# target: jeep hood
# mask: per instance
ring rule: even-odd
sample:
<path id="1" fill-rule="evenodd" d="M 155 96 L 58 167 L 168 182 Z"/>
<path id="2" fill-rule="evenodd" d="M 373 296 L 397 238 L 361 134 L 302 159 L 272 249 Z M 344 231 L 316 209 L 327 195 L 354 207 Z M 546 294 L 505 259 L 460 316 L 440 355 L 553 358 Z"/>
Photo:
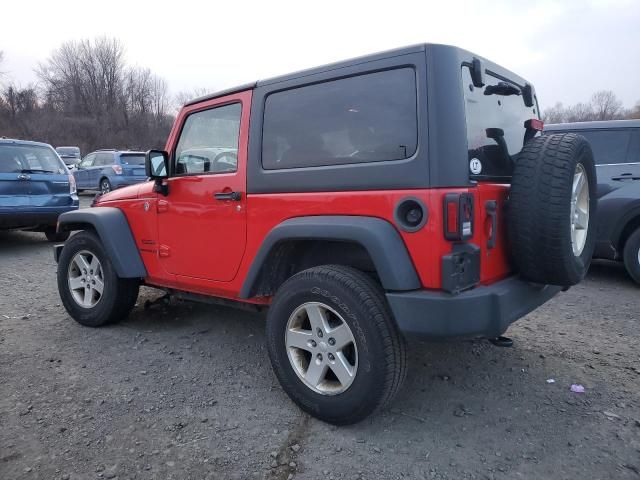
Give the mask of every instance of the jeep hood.
<path id="1" fill-rule="evenodd" d="M 98 197 L 97 203 L 106 202 L 134 199 L 141 197 L 147 196 L 152 192 L 153 186 L 153 182 L 145 182 L 145 183 L 133 185 L 118 189 Z"/>

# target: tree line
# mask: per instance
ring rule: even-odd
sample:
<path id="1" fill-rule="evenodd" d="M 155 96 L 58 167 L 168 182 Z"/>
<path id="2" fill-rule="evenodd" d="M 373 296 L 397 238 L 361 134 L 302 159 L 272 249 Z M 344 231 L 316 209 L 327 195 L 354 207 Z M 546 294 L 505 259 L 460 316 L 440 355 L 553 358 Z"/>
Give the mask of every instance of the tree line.
<path id="1" fill-rule="evenodd" d="M 0 136 L 43 141 L 55 146 L 68 145 L 79 146 L 84 154 L 99 148 L 138 149 L 163 148 L 174 120 L 175 100 L 182 103 L 192 95 L 183 91 L 174 98 L 170 96 L 167 82 L 147 68 L 126 65 L 124 45 L 117 39 L 102 37 L 97 39 L 66 42 L 52 52 L 47 60 L 39 64 L 35 70 L 39 82 L 25 87 L 18 86 L 0 69 Z M 198 89 L 193 95 L 207 93 L 202 89 Z M 0 67 L 2 63 L 2 52 L 0 52 Z"/>
<path id="2" fill-rule="evenodd" d="M 640 119 L 640 100 L 632 109 L 625 109 L 622 103 L 612 91 L 608 90 L 602 90 L 594 93 L 589 101 L 585 103 L 581 102 L 573 105 L 565 106 L 559 102 L 552 107 L 543 111 L 543 121 L 548 124 L 557 123 L 577 122 L 607 120 L 634 119 Z"/>

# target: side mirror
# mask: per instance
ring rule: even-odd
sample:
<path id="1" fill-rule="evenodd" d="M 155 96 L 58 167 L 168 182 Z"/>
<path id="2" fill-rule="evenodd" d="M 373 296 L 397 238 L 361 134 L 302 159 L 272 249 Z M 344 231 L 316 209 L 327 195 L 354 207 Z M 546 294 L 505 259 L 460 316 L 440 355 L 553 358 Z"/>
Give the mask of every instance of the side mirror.
<path id="1" fill-rule="evenodd" d="M 145 155 L 145 170 L 148 177 L 152 179 L 160 179 L 167 178 L 169 169 L 168 153 L 166 151 L 156 150 L 148 150 Z"/>

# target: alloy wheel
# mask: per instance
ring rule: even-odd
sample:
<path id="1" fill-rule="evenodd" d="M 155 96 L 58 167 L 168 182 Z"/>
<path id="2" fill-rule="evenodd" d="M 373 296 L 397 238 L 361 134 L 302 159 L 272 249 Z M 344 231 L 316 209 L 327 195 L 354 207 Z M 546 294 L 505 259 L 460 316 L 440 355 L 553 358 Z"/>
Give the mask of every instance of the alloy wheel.
<path id="1" fill-rule="evenodd" d="M 92 308 L 96 306 L 103 296 L 104 286 L 104 277 L 101 263 L 96 255 L 87 250 L 82 250 L 73 257 L 69 265 L 68 272 L 68 285 L 73 298 L 78 305 L 84 308 Z"/>
<path id="2" fill-rule="evenodd" d="M 578 163 L 575 170 L 572 189 L 571 206 L 571 239 L 574 256 L 580 256 L 586 243 L 589 224 L 589 187 L 585 170 L 582 164 Z"/>
<path id="3" fill-rule="evenodd" d="M 317 302 L 309 302 L 298 307 L 289 318 L 285 334 L 285 343 L 289 360 L 293 369 L 302 382 L 313 391 L 325 395 L 335 395 L 345 392 L 352 384 L 356 376 L 358 364 L 357 346 L 352 331 L 341 315 L 327 305 Z"/>

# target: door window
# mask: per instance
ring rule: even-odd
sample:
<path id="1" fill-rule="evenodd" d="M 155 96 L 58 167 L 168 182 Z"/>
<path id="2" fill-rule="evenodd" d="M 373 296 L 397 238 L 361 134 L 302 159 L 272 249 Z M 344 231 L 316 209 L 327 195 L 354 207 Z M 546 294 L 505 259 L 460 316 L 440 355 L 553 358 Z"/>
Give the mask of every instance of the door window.
<path id="1" fill-rule="evenodd" d="M 79 166 L 82 168 L 87 168 L 93 166 L 94 161 L 97 155 L 93 154 L 89 154 L 82 160 Z"/>
<path id="2" fill-rule="evenodd" d="M 596 165 L 609 164 L 617 164 L 627 162 L 627 153 L 631 137 L 632 130 L 628 129 L 610 130 L 588 130 L 576 131 L 574 132 L 585 137 L 590 143 Z"/>
<path id="3" fill-rule="evenodd" d="M 240 129 L 241 103 L 235 103 L 190 114 L 185 121 L 175 152 L 175 175 L 185 175 L 235 172 L 237 168 L 237 155 Z"/>

